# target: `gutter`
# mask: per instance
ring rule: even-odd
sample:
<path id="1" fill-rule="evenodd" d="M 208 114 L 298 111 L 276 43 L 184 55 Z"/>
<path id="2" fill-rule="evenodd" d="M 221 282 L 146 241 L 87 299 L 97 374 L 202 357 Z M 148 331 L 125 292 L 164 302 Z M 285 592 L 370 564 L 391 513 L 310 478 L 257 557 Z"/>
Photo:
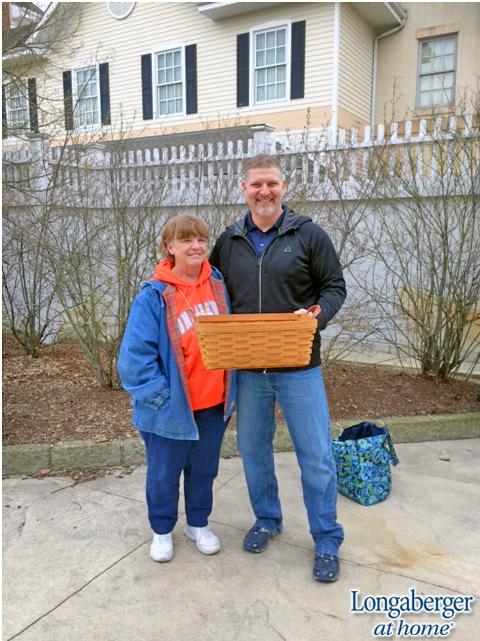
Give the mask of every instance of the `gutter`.
<path id="1" fill-rule="evenodd" d="M 399 32 L 405 26 L 407 19 L 407 13 L 402 9 L 398 3 L 392 3 L 386 2 L 385 5 L 394 17 L 399 23 L 397 26 L 377 35 L 374 40 L 373 60 L 372 79 L 372 96 L 371 107 L 370 124 L 373 130 L 375 125 L 376 111 L 376 99 L 377 75 L 378 43 L 379 40 Z"/>
<path id="2" fill-rule="evenodd" d="M 338 96 L 339 74 L 340 41 L 340 12 L 341 8 L 339 2 L 334 2 L 334 30 L 333 53 L 332 87 L 332 109 L 330 126 L 336 141 L 338 118 Z"/>

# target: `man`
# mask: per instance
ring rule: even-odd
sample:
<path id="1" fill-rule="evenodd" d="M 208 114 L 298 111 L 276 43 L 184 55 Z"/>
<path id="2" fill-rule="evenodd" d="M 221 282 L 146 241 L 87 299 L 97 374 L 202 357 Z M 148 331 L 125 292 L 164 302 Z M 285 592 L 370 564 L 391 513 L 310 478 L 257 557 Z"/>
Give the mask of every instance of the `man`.
<path id="1" fill-rule="evenodd" d="M 250 499 L 257 520 L 245 537 L 243 547 L 248 552 L 262 552 L 267 548 L 270 538 L 282 532 L 282 515 L 274 466 L 273 443 L 275 428 L 274 403 L 279 403 L 288 426 L 300 468 L 304 501 L 315 548 L 314 579 L 324 582 L 336 581 L 339 574 L 338 549 L 343 540 L 343 529 L 336 519 L 336 471 L 331 451 L 328 408 L 320 366 L 320 331 L 339 310 L 346 296 L 345 284 L 337 255 L 327 234 L 308 217 L 297 215 L 283 203 L 286 185 L 280 164 L 276 156 L 260 155 L 244 162 L 244 178 L 241 185 L 248 209 L 247 215 L 226 229 L 216 242 L 210 261 L 223 272 L 235 313 L 254 313 L 295 312 L 317 316 L 319 328 L 315 336 L 310 363 L 305 367 L 274 370 L 244 370 L 238 372 L 237 430 L 239 451 L 242 456 Z M 307 309 L 318 306 L 313 314 Z"/>

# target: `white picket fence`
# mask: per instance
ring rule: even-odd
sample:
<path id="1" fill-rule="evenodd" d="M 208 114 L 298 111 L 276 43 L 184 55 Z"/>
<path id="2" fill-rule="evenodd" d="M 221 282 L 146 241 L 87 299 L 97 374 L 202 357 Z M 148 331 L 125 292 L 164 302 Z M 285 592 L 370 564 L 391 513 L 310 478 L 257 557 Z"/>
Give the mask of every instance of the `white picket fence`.
<path id="1" fill-rule="evenodd" d="M 371 171 L 372 161 L 379 150 L 387 151 L 392 171 L 399 163 L 405 175 L 412 172 L 412 149 L 415 157 L 414 171 L 424 179 L 429 177 L 434 181 L 437 170 L 434 157 L 429 150 L 436 141 L 453 141 L 459 137 L 478 142 L 479 130 L 473 114 L 462 118 L 440 116 L 432 120 L 393 122 L 388 128 L 379 124 L 374 132 L 370 127 L 334 130 L 330 128 L 294 134 L 276 134 L 272 127 L 261 125 L 251 127 L 251 137 L 247 139 L 215 140 L 203 143 L 135 148 L 136 141 L 122 141 L 121 147 L 132 146 L 129 150 L 117 151 L 115 143 L 90 145 L 84 149 L 78 146 L 56 147 L 39 138 L 19 144 L 14 149 L 5 148 L 3 152 L 3 183 L 11 200 L 19 205 L 23 202 L 25 191 L 41 196 L 54 185 L 62 193 L 61 204 L 100 207 L 112 207 L 112 184 L 140 202 L 143 193 L 157 192 L 162 205 L 190 206 L 216 203 L 237 204 L 243 201 L 238 187 L 244 160 L 258 153 L 271 153 L 281 157 L 289 183 L 310 186 L 309 199 L 335 199 L 340 197 L 338 190 L 328 185 L 327 166 L 335 154 L 343 175 L 341 198 L 358 198 L 359 181 Z M 478 162 L 479 150 L 477 144 L 476 155 Z"/>

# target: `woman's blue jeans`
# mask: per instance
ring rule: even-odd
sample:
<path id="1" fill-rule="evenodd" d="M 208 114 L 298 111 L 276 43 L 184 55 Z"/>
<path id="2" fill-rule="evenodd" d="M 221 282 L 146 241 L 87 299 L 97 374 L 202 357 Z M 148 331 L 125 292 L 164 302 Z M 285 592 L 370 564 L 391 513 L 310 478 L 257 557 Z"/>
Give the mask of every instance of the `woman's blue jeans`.
<path id="1" fill-rule="evenodd" d="M 166 534 L 173 530 L 178 517 L 179 486 L 182 470 L 184 475 L 184 490 L 186 519 L 190 526 L 201 527 L 206 526 L 212 509 L 213 499 L 212 486 L 218 472 L 220 450 L 226 426 L 223 416 L 223 404 L 211 408 L 195 411 L 194 415 L 199 433 L 199 441 L 170 439 L 148 432 L 140 432 L 145 444 L 147 464 L 146 487 L 146 496 L 149 522 L 153 531 L 158 534 Z"/>
<path id="2" fill-rule="evenodd" d="M 305 370 L 272 372 L 238 371 L 237 434 L 238 448 L 242 457 L 251 504 L 256 517 L 256 524 L 275 534 L 282 530 L 282 514 L 274 465 L 273 442 L 276 427 L 275 420 L 275 400 L 279 403 L 288 427 L 300 468 L 304 502 L 306 507 L 311 535 L 314 540 L 316 553 L 328 553 L 336 555 L 344 537 L 342 526 L 336 521 L 336 469 L 332 453 L 327 399 L 320 367 Z"/>

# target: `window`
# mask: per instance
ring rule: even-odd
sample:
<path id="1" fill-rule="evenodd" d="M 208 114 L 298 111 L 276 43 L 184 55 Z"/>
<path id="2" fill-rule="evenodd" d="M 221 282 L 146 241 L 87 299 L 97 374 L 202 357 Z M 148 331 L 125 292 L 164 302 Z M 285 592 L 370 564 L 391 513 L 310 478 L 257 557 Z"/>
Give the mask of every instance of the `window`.
<path id="1" fill-rule="evenodd" d="M 419 61 L 418 95 L 417 108 L 425 108 L 449 105 L 453 102 L 454 98 L 456 58 L 456 36 L 441 37 L 420 42 Z"/>
<path id="2" fill-rule="evenodd" d="M 96 65 L 78 68 L 73 71 L 75 124 L 80 127 L 92 125 L 100 124 L 99 76 L 97 64 Z"/>
<path id="3" fill-rule="evenodd" d="M 158 116 L 164 116 L 174 114 L 181 114 L 184 110 L 184 99 L 183 48 L 178 48 L 155 53 L 156 65 L 156 80 L 157 112 Z"/>
<path id="4" fill-rule="evenodd" d="M 27 86 L 24 84 L 17 83 L 8 86 L 6 89 L 7 98 L 6 102 L 7 112 L 7 120 L 9 133 L 11 133 L 28 129 L 29 125 L 29 103 Z"/>
<path id="5" fill-rule="evenodd" d="M 65 126 L 66 130 L 111 124 L 110 103 L 109 62 L 104 62 L 97 64 L 88 64 L 63 71 L 63 91 Z"/>
<path id="6" fill-rule="evenodd" d="M 236 99 L 237 107 L 245 107 L 254 105 L 261 106 L 305 98 L 306 20 L 294 22 L 284 20 L 255 26 L 247 32 L 237 34 L 236 70 L 237 92 Z"/>
<path id="7" fill-rule="evenodd" d="M 261 103 L 286 100 L 287 96 L 288 59 L 287 50 L 288 26 L 284 25 L 279 27 L 260 30 L 253 32 L 253 82 L 254 100 L 256 104 Z"/>

